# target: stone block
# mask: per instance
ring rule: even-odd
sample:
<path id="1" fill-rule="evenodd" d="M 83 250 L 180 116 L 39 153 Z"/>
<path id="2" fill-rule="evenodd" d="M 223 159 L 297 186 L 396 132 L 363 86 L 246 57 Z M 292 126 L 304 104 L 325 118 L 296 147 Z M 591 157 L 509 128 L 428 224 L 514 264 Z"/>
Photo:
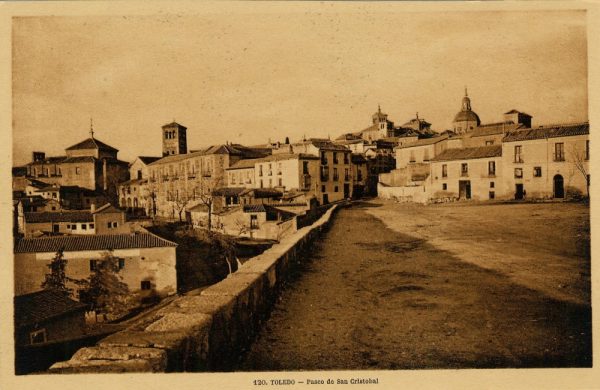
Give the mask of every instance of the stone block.
<path id="1" fill-rule="evenodd" d="M 129 361 L 132 360 L 144 360 L 149 363 L 153 372 L 160 372 L 166 370 L 167 356 L 166 351 L 162 349 L 152 348 L 126 347 L 116 346 L 111 347 L 89 347 L 80 349 L 72 356 L 71 361 L 81 361 L 81 362 L 93 360 Z"/>
<path id="2" fill-rule="evenodd" d="M 118 360 L 71 360 L 64 362 L 60 362 L 56 363 L 50 367 L 49 372 L 59 374 L 92 373 L 121 373 L 144 372 L 154 372 L 152 363 L 144 359 Z"/>

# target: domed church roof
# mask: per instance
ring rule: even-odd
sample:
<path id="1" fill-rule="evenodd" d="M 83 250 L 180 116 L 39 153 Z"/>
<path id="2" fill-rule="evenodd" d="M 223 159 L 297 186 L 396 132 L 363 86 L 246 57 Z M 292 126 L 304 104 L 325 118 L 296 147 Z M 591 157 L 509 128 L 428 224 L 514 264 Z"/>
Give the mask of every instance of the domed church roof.
<path id="1" fill-rule="evenodd" d="M 457 113 L 454 119 L 454 122 L 468 121 L 472 121 L 476 122 L 478 127 L 481 124 L 480 119 L 475 112 L 471 110 L 470 98 L 468 96 L 467 90 L 465 87 L 465 95 L 462 100 L 462 107 L 461 111 Z"/>
<path id="2" fill-rule="evenodd" d="M 456 114 L 456 115 L 454 119 L 454 122 L 467 121 L 475 121 L 479 127 L 480 123 L 480 119 L 476 113 L 472 111 L 461 111 Z"/>

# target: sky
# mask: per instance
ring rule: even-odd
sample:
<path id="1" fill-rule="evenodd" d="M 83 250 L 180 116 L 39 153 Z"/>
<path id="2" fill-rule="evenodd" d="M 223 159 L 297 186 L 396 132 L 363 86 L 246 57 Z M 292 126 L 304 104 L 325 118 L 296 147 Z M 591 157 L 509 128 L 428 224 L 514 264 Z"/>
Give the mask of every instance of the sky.
<path id="1" fill-rule="evenodd" d="M 289 138 L 293 141 L 306 137 L 333 137 L 368 127 L 378 105 L 399 126 L 418 114 L 440 132 L 451 127 L 452 118 L 459 110 L 466 85 L 473 109 L 485 124 L 502 120 L 502 114 L 514 108 L 532 115 L 534 125 L 587 121 L 587 48 L 585 11 L 404 12 L 396 7 L 350 8 L 329 4 L 321 10 L 318 4 L 303 12 L 274 8 L 269 12 L 214 12 L 189 15 L 17 17 L 13 19 L 13 163 L 18 166 L 31 160 L 31 151 L 45 151 L 47 155 L 64 155 L 64 149 L 88 137 L 92 117 L 95 137 L 120 150 L 119 158 L 130 162 L 138 155 L 161 155 L 161 126 L 175 120 L 188 128 L 188 149 L 196 149 L 213 144 L 231 142 L 252 145 Z"/>

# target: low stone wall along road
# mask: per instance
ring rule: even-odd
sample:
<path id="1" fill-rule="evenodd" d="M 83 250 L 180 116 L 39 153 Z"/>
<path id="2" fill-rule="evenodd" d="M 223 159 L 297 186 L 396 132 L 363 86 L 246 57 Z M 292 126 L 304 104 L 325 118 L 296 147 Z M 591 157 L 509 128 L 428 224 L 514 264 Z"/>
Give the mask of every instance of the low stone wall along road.
<path id="1" fill-rule="evenodd" d="M 247 371 L 296 370 L 534 367 L 591 367 L 591 306 L 587 300 L 560 299 L 560 295 L 545 293 L 545 288 L 536 288 L 500 269 L 482 267 L 434 244 L 424 235 L 402 234 L 387 227 L 373 212 L 382 207 L 403 207 L 374 202 L 356 204 L 337 213 L 329 230 L 316 242 L 310 255 L 303 259 L 301 268 L 296 270 L 257 338 L 237 369 Z M 589 259 L 572 259 L 589 268 Z M 506 205 L 500 216 L 510 212 L 512 205 Z M 481 207 L 473 207 L 473 212 L 486 213 Z M 455 218 L 456 227 L 466 223 Z M 542 275 L 545 269 L 539 267 L 534 271 Z M 492 241 L 503 235 L 498 230 Z M 485 262 L 485 252 L 479 260 Z"/>

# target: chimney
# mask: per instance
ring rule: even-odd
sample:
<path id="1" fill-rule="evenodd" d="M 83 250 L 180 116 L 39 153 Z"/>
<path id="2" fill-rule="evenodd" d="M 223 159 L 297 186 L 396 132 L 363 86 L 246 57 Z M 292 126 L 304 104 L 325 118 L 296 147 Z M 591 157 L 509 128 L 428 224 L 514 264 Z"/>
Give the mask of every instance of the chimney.
<path id="1" fill-rule="evenodd" d="M 103 188 L 105 192 L 108 190 L 107 171 L 107 161 L 105 157 L 103 160 Z"/>
<path id="2" fill-rule="evenodd" d="M 90 211 L 91 213 L 95 212 L 96 208 L 95 203 L 91 203 L 90 207 Z"/>
<path id="3" fill-rule="evenodd" d="M 43 161 L 45 158 L 45 152 L 38 152 L 34 151 L 32 154 L 32 158 L 33 162 Z"/>

